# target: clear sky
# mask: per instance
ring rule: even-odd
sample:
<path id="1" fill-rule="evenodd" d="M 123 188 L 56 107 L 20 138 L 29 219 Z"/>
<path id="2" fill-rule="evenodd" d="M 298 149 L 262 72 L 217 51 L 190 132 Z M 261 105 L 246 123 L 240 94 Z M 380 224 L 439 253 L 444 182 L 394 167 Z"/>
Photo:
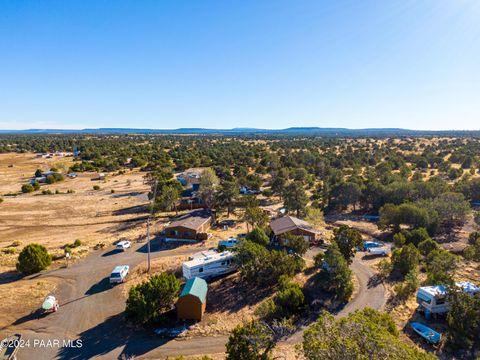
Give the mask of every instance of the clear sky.
<path id="1" fill-rule="evenodd" d="M 480 0 L 289 0 L 194 0 L 110 1 L 95 0 L 43 1 L 1 0 L 0 5 L 0 129 L 112 127 L 163 128 L 193 127 L 222 128 L 242 127 L 279 128 L 294 126 L 344 127 L 399 127 L 415 129 L 480 129 Z"/>

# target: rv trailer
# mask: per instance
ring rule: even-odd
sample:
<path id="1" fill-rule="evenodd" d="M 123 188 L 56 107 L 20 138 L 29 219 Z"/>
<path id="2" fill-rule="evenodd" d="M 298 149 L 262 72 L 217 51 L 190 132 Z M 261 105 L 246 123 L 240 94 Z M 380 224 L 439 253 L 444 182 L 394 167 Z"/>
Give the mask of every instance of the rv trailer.
<path id="1" fill-rule="evenodd" d="M 183 277 L 187 280 L 196 277 L 207 279 L 236 271 L 236 267 L 234 263 L 234 254 L 229 251 L 219 253 L 211 254 L 205 257 L 198 257 L 186 262 L 182 264 Z"/>

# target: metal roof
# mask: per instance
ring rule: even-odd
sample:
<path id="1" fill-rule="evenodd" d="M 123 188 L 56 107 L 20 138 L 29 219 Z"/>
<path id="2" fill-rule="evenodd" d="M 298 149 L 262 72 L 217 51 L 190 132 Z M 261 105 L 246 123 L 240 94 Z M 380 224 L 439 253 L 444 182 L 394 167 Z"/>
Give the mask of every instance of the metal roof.
<path id="1" fill-rule="evenodd" d="M 203 210 L 201 211 L 194 211 L 185 215 L 181 217 L 177 220 L 173 221 L 167 228 L 178 227 L 182 227 L 194 230 L 198 230 L 201 226 L 212 219 L 212 215 L 209 211 Z"/>
<path id="2" fill-rule="evenodd" d="M 194 277 L 194 278 L 189 279 L 186 283 L 180 295 L 180 298 L 188 295 L 192 295 L 196 297 L 200 300 L 202 304 L 205 303 L 208 289 L 208 285 L 207 285 L 206 281 L 198 277 Z"/>
<path id="3" fill-rule="evenodd" d="M 270 226 L 275 235 L 279 235 L 292 230 L 296 229 L 300 229 L 308 231 L 314 233 L 318 233 L 318 231 L 313 228 L 309 223 L 303 220 L 288 215 L 272 220 Z"/>

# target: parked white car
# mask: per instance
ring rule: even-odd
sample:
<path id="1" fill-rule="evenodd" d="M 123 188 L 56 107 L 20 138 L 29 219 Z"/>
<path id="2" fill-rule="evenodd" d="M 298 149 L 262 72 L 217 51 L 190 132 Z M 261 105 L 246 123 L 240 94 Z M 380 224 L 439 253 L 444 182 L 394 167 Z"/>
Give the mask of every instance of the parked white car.
<path id="1" fill-rule="evenodd" d="M 132 246 L 130 241 L 121 241 L 115 245 L 117 250 L 125 251 Z"/>
<path id="2" fill-rule="evenodd" d="M 127 265 L 119 265 L 121 266 L 116 266 L 111 273 L 110 276 L 109 280 L 110 284 L 115 284 L 122 283 L 126 280 L 125 279 L 129 272 L 129 266 Z"/>
<path id="3" fill-rule="evenodd" d="M 391 251 L 390 247 L 386 246 L 381 246 L 383 247 L 372 247 L 367 249 L 367 252 L 371 255 L 376 255 L 387 256 Z"/>

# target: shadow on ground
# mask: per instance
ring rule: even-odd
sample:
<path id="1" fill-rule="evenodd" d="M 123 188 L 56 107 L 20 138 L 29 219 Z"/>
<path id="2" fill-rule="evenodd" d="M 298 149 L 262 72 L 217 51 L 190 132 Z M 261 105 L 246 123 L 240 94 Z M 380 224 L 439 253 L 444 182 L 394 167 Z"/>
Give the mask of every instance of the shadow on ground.
<path id="1" fill-rule="evenodd" d="M 43 312 L 39 309 L 36 310 L 16 320 L 11 324 L 14 325 L 18 325 L 34 320 L 38 320 L 48 315 L 48 313 Z"/>
<path id="2" fill-rule="evenodd" d="M 95 284 L 90 287 L 85 293 L 85 295 L 93 295 L 107 290 L 111 288 L 110 282 L 109 281 L 109 277 L 106 277 L 102 279 L 102 280 Z"/>
<path id="3" fill-rule="evenodd" d="M 112 215 L 116 215 L 117 216 L 122 215 L 126 215 L 139 214 L 148 213 L 148 206 L 146 205 L 137 205 L 133 206 L 112 211 Z"/>
<path id="4" fill-rule="evenodd" d="M 106 355 L 119 348 L 123 348 L 117 358 L 128 358 L 135 356 L 140 356 L 164 344 L 170 340 L 160 339 L 152 336 L 148 336 L 143 329 L 130 329 L 125 326 L 125 321 L 123 312 L 109 318 L 104 322 L 96 326 L 81 333 L 79 337 L 81 341 L 81 347 L 62 347 L 57 354 L 57 359 L 66 360 L 86 360 L 101 356 L 112 358 L 116 357 Z"/>
<path id="5" fill-rule="evenodd" d="M 23 278 L 23 275 L 15 271 L 7 271 L 9 272 L 4 272 L 0 274 L 0 285 L 6 284 L 14 282 Z"/>
<path id="6" fill-rule="evenodd" d="M 207 313 L 222 312 L 226 312 L 233 313 L 237 312 L 243 308 L 248 306 L 252 306 L 262 301 L 269 296 L 273 294 L 274 288 L 270 287 L 258 288 L 254 291 L 250 288 L 246 287 L 236 276 L 228 276 L 226 277 L 217 279 L 217 280 L 209 284 L 209 302 L 207 302 Z"/>

